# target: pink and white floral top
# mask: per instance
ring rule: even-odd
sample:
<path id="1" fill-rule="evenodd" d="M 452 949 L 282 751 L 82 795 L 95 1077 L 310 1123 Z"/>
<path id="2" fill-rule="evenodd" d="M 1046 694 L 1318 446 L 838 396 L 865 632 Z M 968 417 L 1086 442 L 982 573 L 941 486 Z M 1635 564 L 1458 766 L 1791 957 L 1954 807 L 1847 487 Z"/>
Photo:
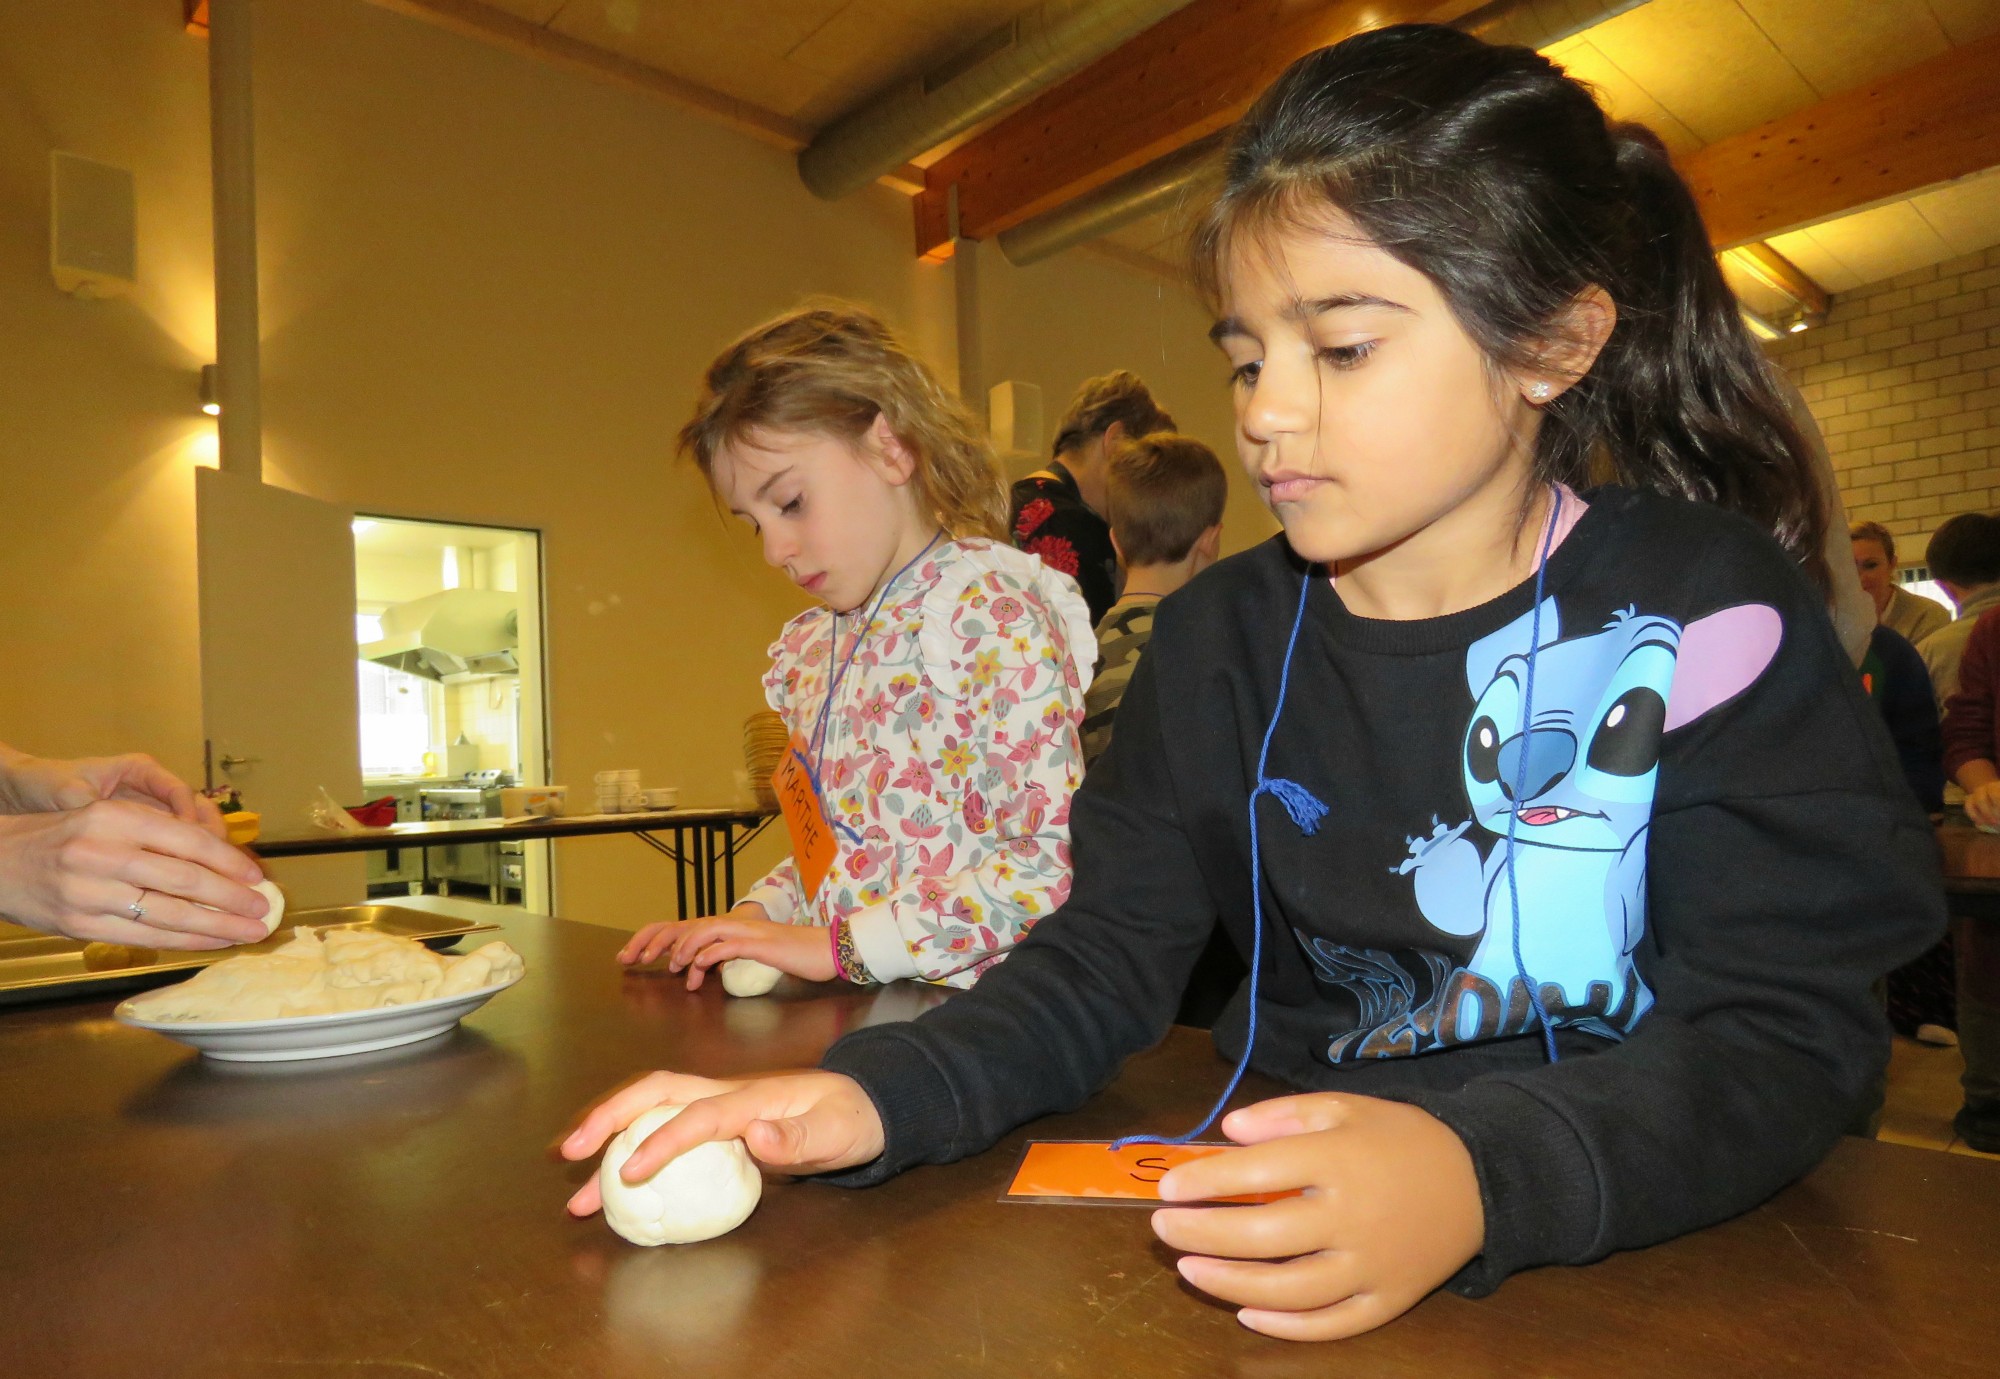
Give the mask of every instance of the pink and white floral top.
<path id="1" fill-rule="evenodd" d="M 817 895 L 807 897 L 790 858 L 743 894 L 779 922 L 836 926 L 832 938 L 855 978 L 884 982 L 909 977 L 966 988 L 1067 897 L 1070 888 L 1069 801 L 1084 772 L 1078 730 L 1096 645 L 1087 609 L 1072 580 L 1011 547 L 982 539 L 943 541 L 898 583 L 863 634 L 864 609 L 842 616 L 820 607 L 791 619 L 770 649 L 773 663 L 764 680 L 768 702 L 810 749 L 830 677 L 863 637 L 837 687 L 819 763 L 819 779 L 836 838 L 837 855 Z"/>

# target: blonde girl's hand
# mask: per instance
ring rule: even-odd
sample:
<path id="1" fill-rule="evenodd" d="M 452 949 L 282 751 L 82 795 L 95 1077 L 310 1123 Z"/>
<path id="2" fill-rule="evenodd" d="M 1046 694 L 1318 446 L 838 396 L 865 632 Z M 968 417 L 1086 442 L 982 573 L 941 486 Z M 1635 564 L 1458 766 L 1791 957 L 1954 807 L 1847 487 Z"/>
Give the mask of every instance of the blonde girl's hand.
<path id="1" fill-rule="evenodd" d="M 655 962 L 670 949 L 680 935 L 695 926 L 721 922 L 726 919 L 766 920 L 768 914 L 760 904 L 747 901 L 738 904 L 725 916 L 712 916 L 690 921 L 662 921 L 649 924 L 636 931 L 617 956 L 617 962 L 627 966 Z"/>
<path id="2" fill-rule="evenodd" d="M 674 938 L 666 960 L 669 972 L 687 971 L 687 989 L 698 991 L 709 968 L 731 959 L 750 958 L 802 979 L 821 982 L 834 980 L 839 974 L 833 955 L 830 931 L 824 926 L 779 924 L 763 918 L 740 918 L 733 916 L 685 924 Z"/>
<path id="3" fill-rule="evenodd" d="M 1251 1329 L 1288 1340 L 1340 1339 L 1373 1329 L 1406 1311 L 1472 1259 L 1483 1245 L 1484 1215 L 1477 1176 L 1468 1149 L 1451 1129 L 1421 1109 L 1375 1098 L 1326 1093 L 1280 1098 L 1237 1110 L 1222 1121 L 1224 1132 L 1243 1147 L 1175 1167 L 1160 1182 L 1161 1197 L 1178 1202 L 1294 1190 L 1299 1195 L 1260 1205 L 1160 1209 L 1151 1220 L 1162 1242 L 1185 1253 L 1178 1270 L 1195 1287 L 1239 1306 L 1238 1320 Z"/>
<path id="4" fill-rule="evenodd" d="M 814 1071 L 775 1074 L 742 1081 L 720 1081 L 662 1071 L 649 1074 L 600 1100 L 558 1146 L 562 1158 L 579 1161 L 597 1154 L 608 1140 L 654 1106 L 680 1103 L 688 1108 L 642 1142 L 620 1172 L 627 1182 L 642 1181 L 681 1153 L 708 1141 L 741 1138 L 754 1158 L 775 1169 L 796 1173 L 827 1172 L 866 1163 L 881 1155 L 885 1138 L 878 1112 L 860 1085 L 844 1075 Z M 572 1215 L 588 1216 L 602 1207 L 595 1174 L 568 1201 Z"/>
<path id="5" fill-rule="evenodd" d="M 1981 785 L 1966 795 L 1964 807 L 1967 814 L 1976 824 L 1991 828 L 2000 827 L 2000 781 L 1993 781 Z"/>

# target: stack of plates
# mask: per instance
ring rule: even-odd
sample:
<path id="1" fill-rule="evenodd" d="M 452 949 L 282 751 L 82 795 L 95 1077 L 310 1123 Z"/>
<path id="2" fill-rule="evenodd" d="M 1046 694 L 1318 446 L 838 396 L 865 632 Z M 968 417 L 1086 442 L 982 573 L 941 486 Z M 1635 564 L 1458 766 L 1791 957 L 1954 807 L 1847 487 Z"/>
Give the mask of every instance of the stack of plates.
<path id="1" fill-rule="evenodd" d="M 770 808 L 776 808 L 776 798 L 772 783 L 772 777 L 790 740 L 781 715 L 768 709 L 752 715 L 744 724 L 744 749 L 746 766 L 754 793 L 760 802 Z"/>

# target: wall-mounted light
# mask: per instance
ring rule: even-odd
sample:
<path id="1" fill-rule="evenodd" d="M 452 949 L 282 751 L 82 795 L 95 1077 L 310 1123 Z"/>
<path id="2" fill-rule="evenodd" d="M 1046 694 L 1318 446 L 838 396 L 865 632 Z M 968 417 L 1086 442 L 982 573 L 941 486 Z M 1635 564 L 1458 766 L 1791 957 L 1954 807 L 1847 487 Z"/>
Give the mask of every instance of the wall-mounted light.
<path id="1" fill-rule="evenodd" d="M 1809 322 L 1802 313 L 1787 326 L 1788 333 L 1802 333 L 1809 328 Z"/>
<path id="2" fill-rule="evenodd" d="M 199 394 L 202 412 L 210 416 L 218 416 L 221 410 L 216 387 L 216 364 L 207 364 L 200 367 Z"/>

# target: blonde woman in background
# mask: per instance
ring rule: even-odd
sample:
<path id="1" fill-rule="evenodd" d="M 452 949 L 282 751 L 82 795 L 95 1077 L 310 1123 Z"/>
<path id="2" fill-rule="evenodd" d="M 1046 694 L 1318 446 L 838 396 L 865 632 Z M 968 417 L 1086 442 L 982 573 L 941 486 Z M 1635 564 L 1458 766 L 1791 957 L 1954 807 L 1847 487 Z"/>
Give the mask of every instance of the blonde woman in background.
<path id="1" fill-rule="evenodd" d="M 1952 620 L 1950 612 L 1936 602 L 1900 588 L 1894 579 L 1898 564 L 1893 536 L 1882 524 L 1870 521 L 1853 524 L 1850 529 L 1855 566 L 1864 591 L 1873 599 L 1878 622 L 1914 645 Z"/>

